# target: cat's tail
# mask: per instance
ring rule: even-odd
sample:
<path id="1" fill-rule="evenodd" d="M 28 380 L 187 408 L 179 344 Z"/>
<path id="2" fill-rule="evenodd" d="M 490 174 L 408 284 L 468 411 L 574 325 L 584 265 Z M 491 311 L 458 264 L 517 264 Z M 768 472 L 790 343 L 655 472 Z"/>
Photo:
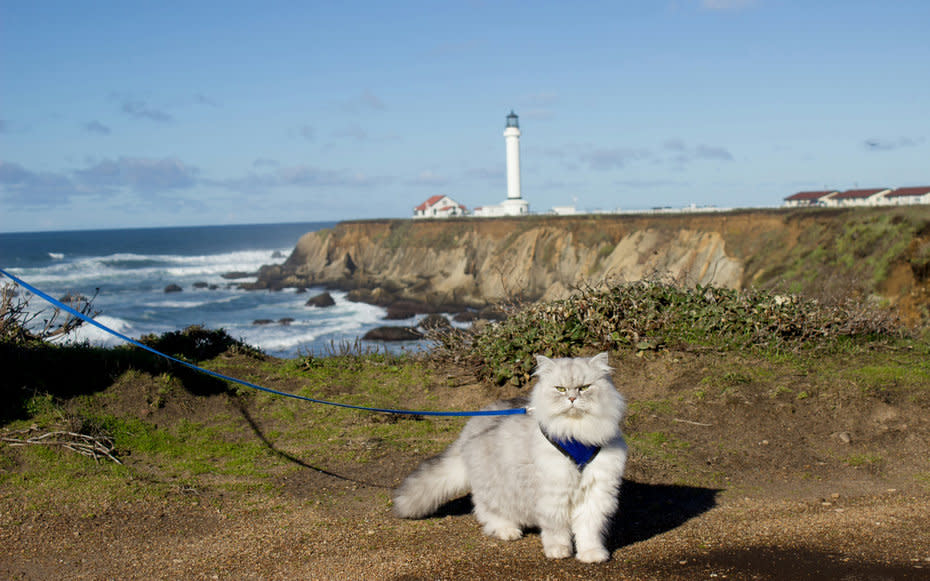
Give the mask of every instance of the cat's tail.
<path id="1" fill-rule="evenodd" d="M 411 474 L 403 482 L 394 492 L 393 509 L 396 515 L 403 518 L 421 518 L 431 514 L 444 504 L 469 492 L 470 487 L 464 460 L 454 444 L 442 454 L 425 461 Z"/>

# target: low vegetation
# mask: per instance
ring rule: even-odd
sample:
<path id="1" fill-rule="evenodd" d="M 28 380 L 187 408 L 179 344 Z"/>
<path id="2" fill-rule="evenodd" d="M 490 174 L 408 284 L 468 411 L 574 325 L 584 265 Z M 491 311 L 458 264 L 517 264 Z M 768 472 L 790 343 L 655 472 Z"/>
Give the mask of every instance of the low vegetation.
<path id="1" fill-rule="evenodd" d="M 727 351 L 749 349 L 772 352 L 826 347 L 844 339 L 869 340 L 898 338 L 905 334 L 892 312 L 869 303 L 850 300 L 831 304 L 758 290 L 738 291 L 697 285 L 693 287 L 661 282 L 633 282 L 598 288 L 583 288 L 568 299 L 546 303 L 536 303 L 517 310 L 504 322 L 492 324 L 470 333 L 448 332 L 433 336 L 438 344 L 434 355 L 472 366 L 484 379 L 497 383 L 526 384 L 535 363 L 533 355 L 570 356 L 589 351 L 632 349 L 643 351 L 664 348 L 707 348 Z"/>

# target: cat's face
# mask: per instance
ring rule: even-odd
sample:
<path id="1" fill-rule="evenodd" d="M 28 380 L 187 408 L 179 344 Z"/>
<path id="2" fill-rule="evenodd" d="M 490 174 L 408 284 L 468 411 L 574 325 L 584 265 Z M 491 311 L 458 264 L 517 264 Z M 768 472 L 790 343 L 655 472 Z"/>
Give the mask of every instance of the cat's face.
<path id="1" fill-rule="evenodd" d="M 540 379 L 534 391 L 534 407 L 539 408 L 544 407 L 543 411 L 548 417 L 561 416 L 577 418 L 596 411 L 600 406 L 611 405 L 616 392 L 610 380 L 606 353 L 590 358 L 571 358 L 551 359 L 537 355 L 538 368 L 536 374 Z"/>
<path id="2" fill-rule="evenodd" d="M 592 384 L 577 384 L 568 386 L 560 385 L 553 386 L 556 391 L 565 398 L 562 402 L 564 406 L 563 412 L 571 416 L 582 415 L 587 408 L 589 400 L 587 396 L 581 399 L 584 392 L 591 388 Z M 557 395 L 554 400 L 558 401 L 560 399 Z M 566 401 L 568 405 L 564 405 Z"/>

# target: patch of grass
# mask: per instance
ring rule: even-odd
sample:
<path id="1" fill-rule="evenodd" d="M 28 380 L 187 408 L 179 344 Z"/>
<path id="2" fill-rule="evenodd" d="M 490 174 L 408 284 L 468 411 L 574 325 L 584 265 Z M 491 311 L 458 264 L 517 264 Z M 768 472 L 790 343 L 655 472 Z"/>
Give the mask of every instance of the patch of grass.
<path id="1" fill-rule="evenodd" d="M 772 398 L 777 398 L 781 396 L 790 396 L 794 394 L 793 390 L 785 386 L 778 386 L 772 393 Z"/>
<path id="2" fill-rule="evenodd" d="M 89 506 L 94 506 L 122 499 L 139 498 L 141 488 L 133 481 L 131 468 L 110 462 L 96 462 L 92 459 L 63 449 L 40 446 L 25 446 L 14 450 L 4 448 L 0 450 L 0 458 L 4 459 L 3 464 L 16 464 L 16 470 L 0 471 L 0 484 L 8 491 L 15 491 L 30 508 L 54 511 L 57 504 L 79 502 Z"/>
<path id="3" fill-rule="evenodd" d="M 271 453 L 261 442 L 241 437 L 243 426 L 226 424 L 207 425 L 183 419 L 166 428 L 158 428 L 148 422 L 135 418 L 105 415 L 98 418 L 102 428 L 113 438 L 116 449 L 157 466 L 160 473 L 165 476 L 183 479 L 209 473 L 227 476 L 256 477 L 266 477 L 269 473 L 257 467 L 271 457 Z"/>
<path id="4" fill-rule="evenodd" d="M 652 432 L 638 432 L 627 436 L 628 442 L 633 451 L 643 456 L 656 458 L 673 463 L 679 458 L 681 454 L 690 448 L 690 443 L 679 439 L 674 436 L 661 431 Z"/>
<path id="5" fill-rule="evenodd" d="M 628 405 L 629 414 L 642 413 L 646 413 L 666 415 L 670 415 L 675 412 L 675 407 L 669 400 L 642 400 L 632 402 Z"/>
<path id="6" fill-rule="evenodd" d="M 35 418 L 52 414 L 57 412 L 61 409 L 56 404 L 52 395 L 47 393 L 37 393 L 26 401 L 25 405 L 25 409 L 29 416 Z"/>
<path id="7" fill-rule="evenodd" d="M 851 467 L 874 467 L 878 465 L 882 462 L 882 458 L 879 454 L 865 453 L 858 454 L 853 454 L 848 456 L 844 459 L 844 463 Z"/>
<path id="8" fill-rule="evenodd" d="M 340 463 L 362 464 L 395 452 L 413 450 L 426 455 L 437 453 L 454 438 L 464 423 L 464 419 L 398 416 L 333 407 L 288 399 L 269 394 L 252 392 L 243 396 L 256 420 L 261 419 L 263 436 L 274 449 L 315 466 L 325 467 Z M 308 356 L 281 362 L 265 362 L 260 365 L 263 384 L 273 377 L 299 385 L 283 390 L 311 398 L 359 406 L 398 409 L 443 409 L 439 397 L 428 388 L 432 383 L 430 368 L 411 356 L 372 353 L 324 357 Z"/>
<path id="9" fill-rule="evenodd" d="M 727 372 L 720 378 L 720 382 L 727 385 L 740 385 L 752 383 L 752 378 L 748 374 L 741 372 Z"/>
<path id="10" fill-rule="evenodd" d="M 843 370 L 842 376 L 863 395 L 884 399 L 892 398 L 903 393 L 917 394 L 926 393 L 930 384 L 930 363 L 915 354 L 911 353 L 904 357 L 898 358 L 888 358 L 883 362 L 873 362 Z"/>
<path id="11" fill-rule="evenodd" d="M 714 369 L 712 373 L 703 377 L 700 382 L 701 386 L 714 389 L 709 392 L 705 390 L 704 396 L 716 394 L 727 396 L 736 396 L 743 388 L 760 382 L 763 375 L 770 375 L 771 371 L 766 371 L 758 367 L 748 368 L 738 362 L 725 364 L 722 368 Z"/>

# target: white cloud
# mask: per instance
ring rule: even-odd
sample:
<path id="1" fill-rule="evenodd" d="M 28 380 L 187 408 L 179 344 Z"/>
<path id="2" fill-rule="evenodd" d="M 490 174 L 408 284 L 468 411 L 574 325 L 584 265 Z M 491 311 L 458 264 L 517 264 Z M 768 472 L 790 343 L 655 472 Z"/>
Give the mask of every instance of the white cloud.
<path id="1" fill-rule="evenodd" d="M 72 196 L 83 193 L 66 174 L 51 172 L 35 172 L 15 163 L 0 161 L 0 197 L 12 206 L 31 207 L 44 207 L 56 205 L 68 201 Z"/>
<path id="2" fill-rule="evenodd" d="M 90 188 L 128 188 L 137 192 L 154 193 L 170 190 L 190 188 L 197 183 L 197 169 L 173 158 L 155 159 L 121 157 L 116 160 L 105 160 L 85 169 L 75 171 L 75 177 L 78 182 Z"/>

